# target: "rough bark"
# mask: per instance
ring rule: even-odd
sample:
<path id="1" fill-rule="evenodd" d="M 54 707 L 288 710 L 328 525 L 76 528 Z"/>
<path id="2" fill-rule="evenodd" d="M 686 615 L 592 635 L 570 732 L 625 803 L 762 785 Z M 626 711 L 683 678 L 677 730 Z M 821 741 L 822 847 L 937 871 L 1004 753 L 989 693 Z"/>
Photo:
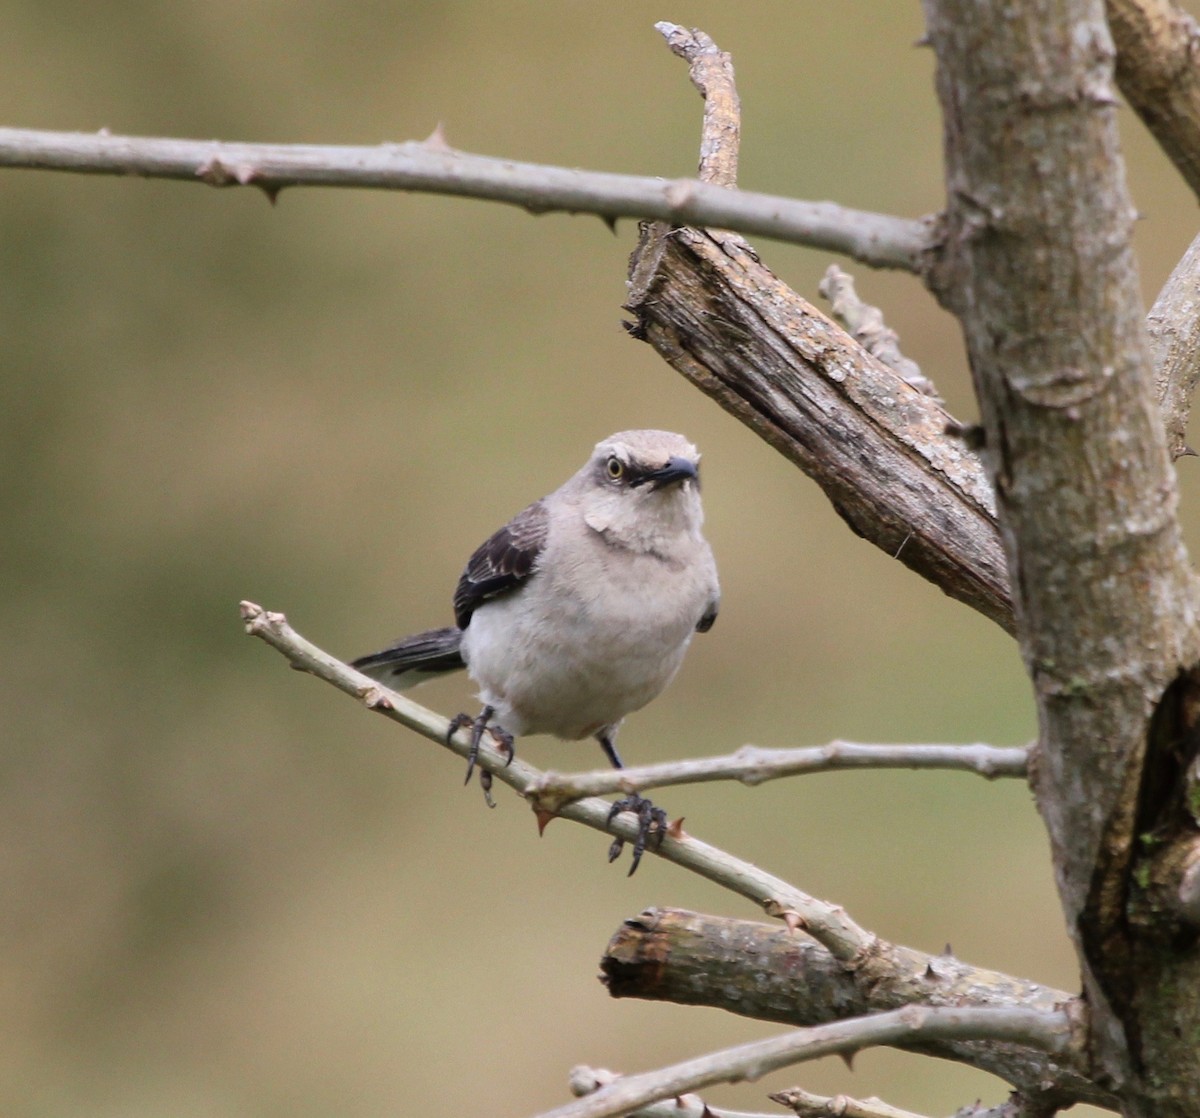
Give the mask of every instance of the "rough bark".
<path id="1" fill-rule="evenodd" d="M 1200 28 L 1192 17 L 1169 0 L 1108 0 L 1106 11 L 1117 51 L 1116 76 L 1121 91 L 1196 194 L 1200 197 L 1200 69 L 1196 68 L 1200 47 Z"/>
<path id="2" fill-rule="evenodd" d="M 934 956 L 879 940 L 851 966 L 835 959 L 822 946 L 779 925 L 702 915 L 678 909 L 654 908 L 624 922 L 610 942 L 600 965 L 611 996 L 711 1006 L 752 1018 L 801 1026 L 810 1026 L 916 1004 L 934 1006 L 1010 1006 L 1046 1010 L 1068 1006 L 1076 1000 L 1064 992 L 963 963 L 949 955 Z M 913 1050 L 989 1071 L 1022 1090 L 1062 1106 L 1083 1102 L 1112 1107 L 1114 1097 L 1088 1080 L 1081 1052 L 1055 1057 L 1021 1045 L 942 1040 Z"/>
<path id="3" fill-rule="evenodd" d="M 1174 459 L 1188 452 L 1186 434 L 1195 387 L 1200 376 L 1200 236 L 1196 237 L 1164 285 L 1147 317 L 1147 327 L 1155 373 L 1156 394 L 1160 400 L 1169 449 Z"/>
<path id="4" fill-rule="evenodd" d="M 1200 1046 L 1195 1042 L 1198 1010 L 1181 1005 L 1200 985 L 1200 961 L 1192 944 L 1160 941 L 1161 924 L 1151 917 L 1138 928 L 1128 918 L 1141 874 L 1139 836 L 1170 815 L 1179 761 L 1169 750 L 1195 721 L 1191 687 L 1172 683 L 1197 657 L 1196 590 L 1176 523 L 1176 485 L 1156 407 L 1129 234 L 1134 212 L 1125 188 L 1116 130 L 1112 46 L 1100 0 L 1033 0 L 1013 7 L 974 0 L 925 0 L 928 29 L 938 60 L 937 87 L 944 115 L 948 208 L 943 276 L 953 277 L 951 305 L 961 319 L 980 404 L 1010 573 L 1021 649 L 1036 692 L 1041 742 L 1034 784 L 1051 839 L 1057 881 L 1093 1013 L 1096 1074 L 1115 1086 L 1127 1114 L 1192 1115 L 1200 1112 Z M 1153 717 L 1167 693 L 1167 716 Z"/>
<path id="5" fill-rule="evenodd" d="M 914 389 L 767 270 L 740 237 L 713 231 L 648 225 L 632 261 L 627 308 L 636 316 L 630 332 L 652 344 L 664 359 L 818 482 L 850 527 L 953 596 L 1011 631 L 1012 621 L 1004 559 L 993 516 L 991 494 L 979 460 L 960 437 L 946 432 L 956 424 L 936 402 Z"/>

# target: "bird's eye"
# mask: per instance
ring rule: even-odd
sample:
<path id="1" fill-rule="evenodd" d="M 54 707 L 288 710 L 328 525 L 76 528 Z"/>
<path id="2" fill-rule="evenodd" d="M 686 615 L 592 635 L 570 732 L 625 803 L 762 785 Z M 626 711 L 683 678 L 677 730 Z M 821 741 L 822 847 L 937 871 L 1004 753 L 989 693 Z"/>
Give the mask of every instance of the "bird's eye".
<path id="1" fill-rule="evenodd" d="M 607 476 L 614 481 L 619 480 L 625 475 L 625 466 L 623 462 L 615 456 L 611 456 L 607 459 L 606 466 Z"/>

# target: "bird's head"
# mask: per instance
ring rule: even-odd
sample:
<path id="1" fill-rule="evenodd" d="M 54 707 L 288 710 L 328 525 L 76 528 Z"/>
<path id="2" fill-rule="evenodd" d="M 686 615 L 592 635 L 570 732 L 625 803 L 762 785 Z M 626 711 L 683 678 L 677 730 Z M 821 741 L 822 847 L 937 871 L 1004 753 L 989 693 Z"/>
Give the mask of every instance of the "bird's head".
<path id="1" fill-rule="evenodd" d="M 698 533 L 703 520 L 700 498 L 699 464 L 700 456 L 694 445 L 681 435 L 660 430 L 635 430 L 616 433 L 597 444 L 587 465 L 578 475 L 583 491 L 586 521 L 592 528 L 608 535 L 615 542 L 638 550 L 661 551 L 678 535 Z"/>

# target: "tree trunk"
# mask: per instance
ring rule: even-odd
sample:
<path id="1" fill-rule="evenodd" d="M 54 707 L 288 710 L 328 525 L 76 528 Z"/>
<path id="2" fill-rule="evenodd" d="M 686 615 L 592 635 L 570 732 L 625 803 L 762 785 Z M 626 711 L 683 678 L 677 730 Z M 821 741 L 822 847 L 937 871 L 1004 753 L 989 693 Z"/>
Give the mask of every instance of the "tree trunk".
<path id="1" fill-rule="evenodd" d="M 967 0 L 924 0 L 943 113 L 947 187 L 947 240 L 939 290 L 962 323 L 980 404 L 1023 657 L 1035 689 L 1041 734 L 1034 786 L 1050 835 L 1058 886 L 1092 1010 L 1093 1057 L 1098 1081 L 1112 1086 L 1129 1115 L 1200 1114 L 1200 964 L 1193 931 L 1163 901 L 1180 893 L 1195 828 L 1181 801 L 1192 753 L 1197 691 L 1187 671 L 1197 660 L 1196 592 L 1176 518 L 1177 490 L 1155 401 L 1130 238 L 1135 211 L 1126 191 L 1117 134 L 1112 45 L 1101 0 L 1034 0 L 1015 6 Z"/>

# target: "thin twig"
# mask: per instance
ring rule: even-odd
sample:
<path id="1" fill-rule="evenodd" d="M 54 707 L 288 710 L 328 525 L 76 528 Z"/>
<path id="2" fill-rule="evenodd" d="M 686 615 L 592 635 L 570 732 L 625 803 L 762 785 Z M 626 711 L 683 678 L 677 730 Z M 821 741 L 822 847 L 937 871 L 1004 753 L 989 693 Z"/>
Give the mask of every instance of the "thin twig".
<path id="1" fill-rule="evenodd" d="M 596 214 L 610 222 L 622 217 L 669 221 L 673 224 L 713 226 L 846 254 L 869 265 L 918 272 L 933 223 L 849 209 L 831 203 L 801 201 L 745 191 L 735 191 L 689 179 L 677 180 L 586 171 L 474 155 L 450 149 L 438 134 L 423 142 L 387 143 L 372 147 L 237 143 L 58 132 L 5 128 L 0 129 L 0 166 L 174 179 L 220 186 L 255 186 L 273 197 L 286 186 L 316 186 L 388 189 L 475 197 L 514 204 L 535 213 L 554 211 Z"/>
<path id="2" fill-rule="evenodd" d="M 779 1068 L 833 1054 L 853 1053 L 864 1048 L 882 1045 L 904 1047 L 928 1041 L 952 1038 L 1022 1043 L 1051 1052 L 1064 1050 L 1072 1040 L 1073 1024 L 1066 1013 L 1003 1008 L 934 1008 L 911 1006 L 891 1012 L 836 1022 L 710 1053 L 672 1066 L 618 1079 L 595 1093 L 544 1113 L 540 1118 L 615 1118 L 645 1105 L 723 1082 L 752 1081 Z"/>
<path id="3" fill-rule="evenodd" d="M 790 927 L 803 929 L 839 959 L 849 961 L 872 947 L 876 938 L 853 922 L 842 909 L 810 896 L 757 867 L 690 836 L 676 822 L 651 851 L 759 904 L 768 915 L 783 919 Z M 461 732 L 448 739 L 449 720 L 366 677 L 297 634 L 280 613 L 269 612 L 252 602 L 241 602 L 241 614 L 247 632 L 274 647 L 296 667 L 322 679 L 372 709 L 465 757 L 470 747 L 467 734 Z M 632 842 L 636 838 L 637 824 L 624 812 L 609 822 L 609 802 L 590 797 L 563 805 L 557 815 Z M 545 773 L 518 759 L 510 759 L 485 741 L 481 745 L 478 765 L 524 795 L 539 784 Z M 539 820 L 543 828 L 549 817 L 543 814 Z"/>
<path id="4" fill-rule="evenodd" d="M 832 1097 L 814 1094 L 797 1087 L 769 1095 L 770 1099 L 791 1110 L 801 1118 L 923 1118 L 912 1112 L 896 1108 L 876 1098 L 859 1099 L 840 1094 Z"/>
<path id="5" fill-rule="evenodd" d="M 777 1111 L 767 1114 L 738 1111 L 712 1106 L 695 1094 L 683 1094 L 666 1101 L 649 1104 L 630 1113 L 628 1118 L 779 1118 Z M 570 1091 L 577 1097 L 587 1096 L 621 1078 L 618 1073 L 606 1069 L 579 1065 L 572 1069 L 570 1075 Z"/>
<path id="6" fill-rule="evenodd" d="M 567 774 L 548 772 L 528 794 L 548 809 L 572 799 L 676 785 L 731 780 L 752 786 L 783 777 L 855 769 L 947 769 L 975 773 L 991 780 L 1000 777 L 1026 778 L 1030 747 L 998 747 L 985 744 L 863 744 L 837 740 L 822 746 L 782 749 L 745 745 L 729 755 L 688 759 L 626 768 L 618 771 L 600 770 Z"/>
<path id="7" fill-rule="evenodd" d="M 740 146 L 740 100 L 737 94 L 731 56 L 717 47 L 714 41 L 705 32 L 662 21 L 654 26 L 664 37 L 673 53 L 689 62 L 691 80 L 705 101 L 698 177 L 701 181 L 731 189 L 736 189 Z"/>
<path id="8" fill-rule="evenodd" d="M 931 380 L 924 376 L 916 362 L 904 356 L 900 350 L 898 333 L 886 325 L 881 309 L 862 300 L 856 292 L 853 277 L 835 265 L 830 265 L 818 287 L 819 293 L 830 302 L 832 315 L 871 354 L 895 372 L 908 384 L 923 394 L 941 402 L 941 398 Z"/>

